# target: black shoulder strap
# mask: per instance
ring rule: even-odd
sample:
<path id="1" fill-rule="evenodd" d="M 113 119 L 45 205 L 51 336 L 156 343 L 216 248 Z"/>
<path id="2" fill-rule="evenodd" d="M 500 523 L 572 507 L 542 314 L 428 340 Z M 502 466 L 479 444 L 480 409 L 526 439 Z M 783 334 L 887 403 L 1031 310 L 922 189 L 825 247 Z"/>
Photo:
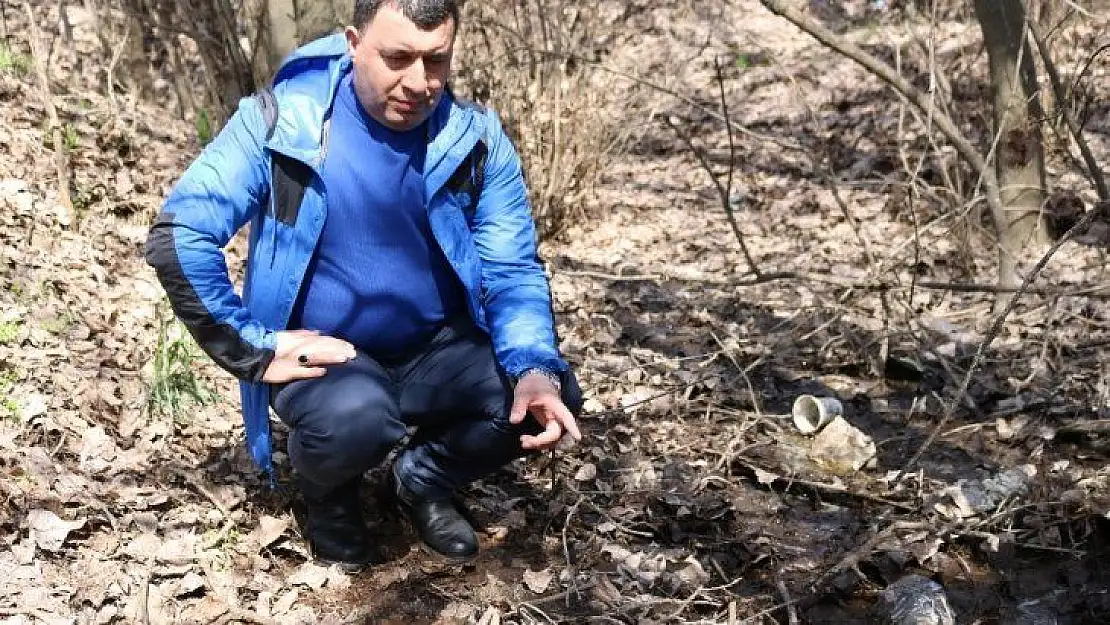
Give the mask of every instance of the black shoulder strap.
<path id="1" fill-rule="evenodd" d="M 306 188 L 311 183 L 312 169 L 302 162 L 277 153 L 272 153 L 271 192 L 273 199 L 273 215 L 278 221 L 290 225 L 295 223 Z M 267 127 L 267 141 L 271 138 L 276 127 L 279 115 L 278 102 L 271 88 L 266 88 L 255 94 Z"/>

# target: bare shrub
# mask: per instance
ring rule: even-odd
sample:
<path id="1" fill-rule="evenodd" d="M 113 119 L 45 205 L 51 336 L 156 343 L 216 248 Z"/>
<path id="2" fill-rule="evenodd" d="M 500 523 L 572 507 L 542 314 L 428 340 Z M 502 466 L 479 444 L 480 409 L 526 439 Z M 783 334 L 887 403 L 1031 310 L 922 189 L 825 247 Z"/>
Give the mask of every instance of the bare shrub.
<path id="1" fill-rule="evenodd" d="M 570 223 L 585 218 L 589 197 L 603 164 L 622 144 L 627 133 L 611 112 L 628 110 L 629 90 L 614 88 L 614 76 L 601 73 L 599 47 L 613 34 L 603 14 L 607 3 L 582 3 L 571 0 L 497 0 L 464 3 L 455 86 L 459 94 L 489 105 L 499 112 L 521 156 L 540 237 L 557 236 Z M 266 13 L 276 3 L 263 0 L 230 3 L 225 0 L 91 0 L 100 32 L 116 34 L 101 38 L 101 55 L 116 59 L 103 83 L 117 85 L 117 92 L 135 90 L 140 98 L 171 103 L 184 118 L 211 119 L 214 132 L 235 107 L 236 102 L 267 80 L 274 59 L 261 58 L 272 51 L 264 32 L 273 26 Z M 346 0 L 326 2 L 331 14 L 313 22 L 315 31 L 327 31 L 328 20 L 346 20 Z M 134 45 L 118 47 L 116 36 L 142 33 Z M 158 81 L 173 88 L 156 94 L 144 84 Z M 288 46 L 303 42 L 299 31 Z"/>
<path id="2" fill-rule="evenodd" d="M 493 107 L 500 114 L 519 151 L 530 190 L 533 210 L 541 238 L 558 236 L 572 222 L 585 218 L 589 195 L 607 158 L 623 143 L 624 136 L 611 113 L 617 99 L 627 97 L 602 82 L 609 78 L 601 74 L 596 65 L 599 56 L 593 45 L 605 37 L 601 3 L 583 3 L 570 0 L 497 0 L 490 2 L 470 2 L 465 5 L 460 34 L 457 84 L 460 94 Z"/>

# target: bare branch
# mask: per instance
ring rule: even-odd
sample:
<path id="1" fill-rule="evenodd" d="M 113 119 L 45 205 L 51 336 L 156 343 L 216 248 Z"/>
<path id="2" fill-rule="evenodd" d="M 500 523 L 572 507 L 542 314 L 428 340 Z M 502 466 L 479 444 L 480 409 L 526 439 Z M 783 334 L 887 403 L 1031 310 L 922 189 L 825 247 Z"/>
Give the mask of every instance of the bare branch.
<path id="1" fill-rule="evenodd" d="M 781 0 L 760 0 L 761 4 L 774 13 L 786 19 L 828 47 L 851 59 L 887 84 L 917 108 L 927 113 L 934 121 L 938 130 L 950 141 L 963 159 L 975 170 L 983 184 L 986 200 L 991 212 L 992 219 L 999 233 L 1005 232 L 1008 224 L 1001 202 L 997 176 L 986 160 L 957 127 L 954 121 L 937 108 L 933 100 L 907 81 L 888 65 L 806 15 L 788 6 Z M 1013 255 L 1009 250 L 1001 249 L 1000 262 Z"/>
<path id="2" fill-rule="evenodd" d="M 695 146 L 691 138 L 665 115 L 662 120 L 686 145 L 710 177 L 720 199 L 727 218 L 751 272 L 758 280 L 762 274 L 751 256 L 742 233 L 736 220 L 731 204 L 730 191 L 721 182 L 702 150 Z M 731 185 L 733 163 L 730 159 L 728 179 Z"/>
<path id="3" fill-rule="evenodd" d="M 1006 306 L 996 318 L 977 350 L 964 378 L 961 388 L 947 407 L 942 417 L 934 427 L 929 436 L 901 470 L 894 482 L 900 480 L 903 475 L 916 464 L 925 451 L 929 448 L 966 396 L 972 379 L 981 364 L 985 353 L 1000 331 L 1004 321 L 1035 278 L 1039 275 L 1050 259 L 1061 246 L 1089 224 L 1107 208 L 1107 202 L 1103 201 L 1096 209 L 1089 211 L 1078 221 L 1047 251 L 1023 280 L 1020 288 L 1010 299 Z"/>
<path id="4" fill-rule="evenodd" d="M 1028 31 L 1036 45 L 1049 78 L 1060 111 L 1084 159 L 1090 176 L 1096 188 L 1099 198 L 1104 201 L 1110 200 L 1110 195 L 1105 178 L 1087 143 L 1083 138 L 1081 129 L 1072 115 L 1066 101 L 1066 95 L 1056 67 L 1051 58 L 1047 45 L 1032 20 L 1027 19 Z"/>
<path id="5" fill-rule="evenodd" d="M 47 68 L 46 52 L 43 48 L 37 24 L 37 19 L 30 4 L 25 2 L 24 7 L 30 30 L 29 35 L 34 66 L 40 88 L 40 93 L 47 116 L 47 132 L 51 137 L 53 145 L 55 169 L 59 202 L 67 211 L 72 226 L 75 230 L 79 227 L 78 220 L 70 195 L 69 184 L 70 180 L 68 163 L 59 118 L 53 100 Z"/>

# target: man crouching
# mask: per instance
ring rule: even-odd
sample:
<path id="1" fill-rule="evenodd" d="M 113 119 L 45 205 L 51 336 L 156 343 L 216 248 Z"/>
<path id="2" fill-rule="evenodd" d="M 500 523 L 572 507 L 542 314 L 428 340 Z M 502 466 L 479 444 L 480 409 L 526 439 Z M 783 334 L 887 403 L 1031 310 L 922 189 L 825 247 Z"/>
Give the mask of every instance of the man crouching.
<path id="1" fill-rule="evenodd" d="M 271 473 L 269 407 L 289 426 L 288 453 L 307 512 L 305 531 L 315 557 L 354 571 L 373 561 L 375 550 L 363 519 L 358 495 L 363 473 L 377 465 L 415 427 L 391 469 L 393 489 L 426 547 L 452 560 L 469 560 L 479 551 L 476 534 L 452 503 L 452 492 L 532 450 L 549 448 L 565 434 L 581 438 L 573 415 L 581 408 L 581 391 L 557 349 L 549 286 L 536 256 L 535 233 L 518 156 L 493 112 L 455 98 L 447 87 L 459 17 L 455 0 L 356 0 L 352 26 L 295 51 L 276 74 L 272 89 L 246 100 L 173 189 L 149 236 L 146 255 L 168 294 L 176 314 L 214 361 L 240 379 L 247 444 L 254 460 Z M 248 222 L 252 230 L 242 298 L 234 291 L 221 249 Z"/>

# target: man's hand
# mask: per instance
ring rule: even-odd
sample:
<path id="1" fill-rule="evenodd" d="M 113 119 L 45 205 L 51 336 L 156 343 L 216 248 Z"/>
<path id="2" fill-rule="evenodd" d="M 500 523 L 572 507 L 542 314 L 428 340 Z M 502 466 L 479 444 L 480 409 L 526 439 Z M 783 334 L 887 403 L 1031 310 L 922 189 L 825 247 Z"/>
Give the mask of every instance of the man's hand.
<path id="1" fill-rule="evenodd" d="M 520 437 L 522 448 L 527 449 L 546 450 L 557 444 L 565 432 L 570 434 L 575 441 L 581 440 L 581 434 L 573 416 L 561 399 L 559 391 L 545 376 L 537 374 L 528 374 L 519 380 L 514 392 L 514 400 L 510 414 L 510 423 L 515 424 L 521 423 L 529 411 L 544 427 L 544 431 L 537 435 L 524 435 Z"/>
<path id="2" fill-rule="evenodd" d="M 327 366 L 345 363 L 355 358 L 356 353 L 353 345 L 344 340 L 333 337 L 320 335 L 317 331 L 308 330 L 277 331 L 275 355 L 262 377 L 262 381 L 268 383 L 282 383 L 294 380 L 320 377 L 327 373 Z"/>

